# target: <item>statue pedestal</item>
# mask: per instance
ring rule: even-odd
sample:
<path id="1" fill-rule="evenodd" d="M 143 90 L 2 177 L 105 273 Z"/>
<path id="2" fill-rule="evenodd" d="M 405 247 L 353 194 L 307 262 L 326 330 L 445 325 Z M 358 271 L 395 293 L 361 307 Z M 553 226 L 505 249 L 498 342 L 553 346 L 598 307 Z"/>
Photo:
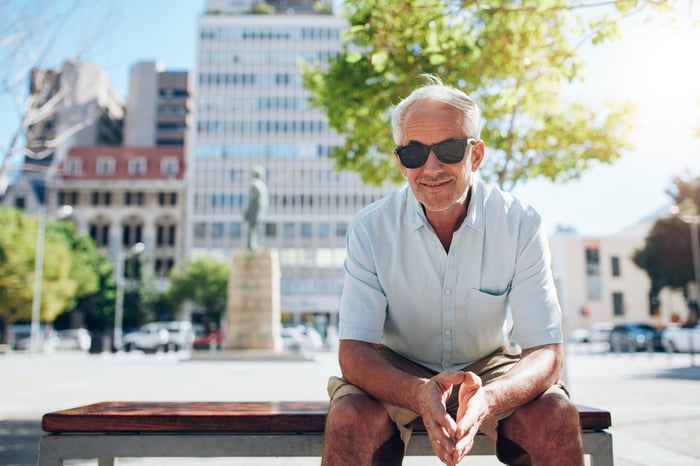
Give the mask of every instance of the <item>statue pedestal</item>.
<path id="1" fill-rule="evenodd" d="M 280 268 L 277 250 L 244 250 L 234 251 L 231 273 L 229 284 L 226 316 L 227 320 L 226 336 L 223 345 L 223 350 L 246 349 L 278 352 L 282 350 L 280 304 Z"/>

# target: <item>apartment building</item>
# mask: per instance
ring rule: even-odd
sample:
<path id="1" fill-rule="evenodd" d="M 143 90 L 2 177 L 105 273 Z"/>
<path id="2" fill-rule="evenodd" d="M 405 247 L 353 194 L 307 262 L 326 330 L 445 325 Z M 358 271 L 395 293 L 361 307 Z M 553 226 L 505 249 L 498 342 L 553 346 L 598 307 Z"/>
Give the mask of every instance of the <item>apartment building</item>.
<path id="1" fill-rule="evenodd" d="M 120 257 L 127 257 L 129 249 L 138 243 L 143 243 L 147 260 L 146 265 L 155 276 L 162 290 L 166 285 L 166 278 L 173 266 L 182 259 L 184 242 L 182 233 L 185 199 L 185 161 L 183 145 L 142 147 L 126 146 L 80 146 L 71 148 L 65 161 L 60 164 L 61 175 L 54 180 L 51 185 L 49 205 L 58 206 L 69 205 L 73 207 L 71 219 L 77 226 L 78 232 L 92 236 L 99 250 L 116 261 Z"/>
<path id="2" fill-rule="evenodd" d="M 129 256 L 129 251 L 136 243 L 144 243 L 147 271 L 155 276 L 158 287 L 163 290 L 167 285 L 167 276 L 172 268 L 181 261 L 184 254 L 184 231 L 186 196 L 184 143 L 189 123 L 191 95 L 189 73 L 185 71 L 168 71 L 158 62 L 144 62 L 133 65 L 130 72 L 130 89 L 124 126 L 124 145 L 111 146 L 99 145 L 73 145 L 57 165 L 56 175 L 50 182 L 49 205 L 54 209 L 66 204 L 73 207 L 72 221 L 77 225 L 79 233 L 91 235 L 100 250 L 114 261 Z"/>
<path id="3" fill-rule="evenodd" d="M 612 235 L 602 236 L 584 236 L 569 232 L 558 232 L 550 237 L 553 273 L 563 311 L 565 331 L 569 332 L 578 328 L 589 328 L 591 323 L 633 321 L 667 324 L 676 316 L 686 317 L 687 306 L 681 293 L 665 289 L 660 293 L 658 308 L 651 305 L 649 296 L 650 281 L 645 271 L 637 267 L 632 260 L 635 251 L 644 247 L 645 239 L 657 218 L 652 217 Z"/>
<path id="4" fill-rule="evenodd" d="M 328 156 L 331 147 L 342 143 L 341 136 L 331 131 L 322 112 L 307 105 L 308 92 L 302 88 L 299 65 L 300 58 L 312 63 L 322 62 L 340 50 L 342 30 L 347 27 L 345 21 L 322 10 L 314 10 L 314 1 L 266 2 L 275 8 L 276 14 L 251 14 L 254 2 L 218 0 L 207 2 L 207 11 L 198 22 L 197 67 L 194 82 L 196 101 L 193 123 L 188 141 L 188 219 L 187 250 L 190 255 L 214 255 L 230 259 L 236 250 L 245 248 L 246 225 L 242 218 L 253 166 L 263 166 L 271 202 L 259 233 L 262 247 L 279 249 L 281 268 L 282 311 L 285 318 L 297 322 L 315 317 L 335 322 L 340 292 L 342 286 L 345 231 L 350 220 L 359 209 L 387 193 L 393 186 L 373 187 L 363 185 L 356 173 L 336 172 Z"/>
<path id="5" fill-rule="evenodd" d="M 122 143 L 124 110 L 124 103 L 112 89 L 106 73 L 95 64 L 70 60 L 55 69 L 49 70 L 34 69 L 30 76 L 30 106 L 27 110 L 31 121 L 26 134 L 26 152 L 19 176 L 9 187 L 2 199 L 3 204 L 22 208 L 29 214 L 37 213 L 45 207 L 47 186 L 57 174 L 56 170 L 58 163 L 64 160 L 70 147 L 77 145 L 118 145 Z"/>

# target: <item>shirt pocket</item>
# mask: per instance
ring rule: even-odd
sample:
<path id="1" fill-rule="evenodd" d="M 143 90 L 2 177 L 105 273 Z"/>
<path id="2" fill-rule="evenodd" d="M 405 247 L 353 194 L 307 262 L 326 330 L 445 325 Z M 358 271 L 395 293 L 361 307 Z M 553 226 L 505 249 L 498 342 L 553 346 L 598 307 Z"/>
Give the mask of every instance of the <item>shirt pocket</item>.
<path id="1" fill-rule="evenodd" d="M 495 293 L 491 291 L 487 292 L 473 288 L 468 291 L 466 305 L 459 316 L 461 330 L 473 337 L 479 342 L 479 346 L 482 350 L 484 345 L 488 347 L 502 341 L 506 332 L 508 289 Z"/>

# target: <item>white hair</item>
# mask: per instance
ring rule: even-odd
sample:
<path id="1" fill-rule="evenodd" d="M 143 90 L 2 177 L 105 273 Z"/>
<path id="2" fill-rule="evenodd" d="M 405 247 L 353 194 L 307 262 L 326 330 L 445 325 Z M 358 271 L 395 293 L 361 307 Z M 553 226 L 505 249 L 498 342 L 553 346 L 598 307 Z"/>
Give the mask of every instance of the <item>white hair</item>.
<path id="1" fill-rule="evenodd" d="M 401 144 L 403 133 L 403 125 L 406 113 L 411 105 L 419 101 L 435 101 L 444 103 L 458 109 L 462 115 L 462 123 L 465 135 L 469 137 L 480 138 L 481 124 L 481 112 L 475 101 L 462 91 L 456 88 L 443 84 L 439 77 L 429 74 L 423 75 L 428 82 L 424 85 L 416 89 L 393 109 L 391 121 L 392 134 L 396 144 Z"/>

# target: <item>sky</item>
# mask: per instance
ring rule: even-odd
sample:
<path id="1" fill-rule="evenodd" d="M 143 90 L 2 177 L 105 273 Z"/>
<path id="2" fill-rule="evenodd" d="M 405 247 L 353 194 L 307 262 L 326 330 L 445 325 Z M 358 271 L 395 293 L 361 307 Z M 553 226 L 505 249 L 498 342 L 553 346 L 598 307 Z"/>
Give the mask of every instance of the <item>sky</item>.
<path id="1" fill-rule="evenodd" d="M 675 176 L 700 176 L 700 138 L 693 138 L 693 128 L 700 127 L 700 60 L 696 57 L 700 44 L 700 26 L 692 30 L 687 20 L 691 13 L 697 20 L 700 4 L 692 5 L 692 0 L 675 1 L 681 12 L 677 28 L 652 26 L 635 19 L 622 23 L 622 39 L 598 46 L 584 45 L 578 50 L 586 63 L 583 83 L 569 86 L 567 95 L 593 105 L 602 106 L 606 100 L 630 99 L 638 104 L 638 118 L 633 137 L 635 147 L 612 165 L 596 165 L 577 180 L 562 185 L 540 180 L 531 180 L 515 189 L 513 193 L 539 210 L 550 232 L 558 226 L 570 227 L 582 235 L 601 236 L 614 234 L 670 205 L 671 199 L 667 192 Z M 204 0 L 103 0 L 86 4 L 84 28 L 66 31 L 57 42 L 48 64 L 55 65 L 72 56 L 81 37 L 90 36 L 89 44 L 80 58 L 97 64 L 107 71 L 112 87 L 123 98 L 127 97 L 130 66 L 141 61 L 160 61 L 167 70 L 195 70 L 197 19 L 204 9 Z M 11 101 L 0 95 L 0 146 L 7 142 L 14 126 Z M 53 0 L 54 4 L 70 8 L 77 0 Z M 10 4 L 20 8 L 34 0 L 11 0 Z"/>

